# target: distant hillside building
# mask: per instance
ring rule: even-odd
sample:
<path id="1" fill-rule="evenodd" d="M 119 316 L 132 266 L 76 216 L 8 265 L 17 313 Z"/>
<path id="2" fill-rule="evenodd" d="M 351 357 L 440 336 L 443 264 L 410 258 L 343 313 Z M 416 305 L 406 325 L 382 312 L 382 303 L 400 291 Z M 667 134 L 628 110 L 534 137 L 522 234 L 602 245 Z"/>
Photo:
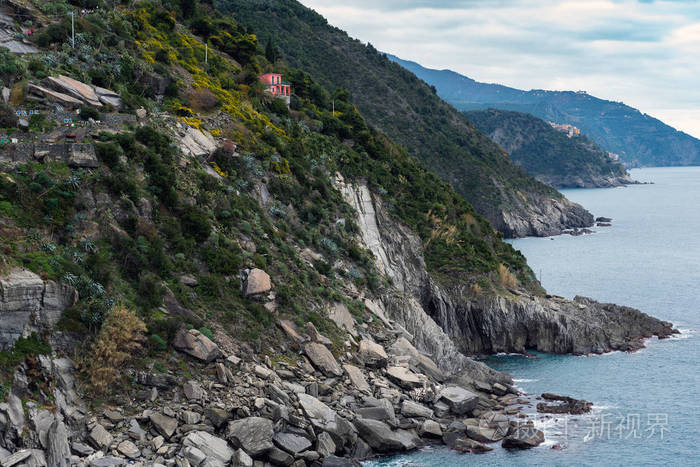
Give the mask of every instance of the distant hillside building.
<path id="1" fill-rule="evenodd" d="M 549 121 L 550 126 L 556 130 L 566 133 L 569 138 L 576 136 L 580 136 L 581 132 L 578 128 L 572 125 L 568 124 L 560 124 Z"/>
<path id="2" fill-rule="evenodd" d="M 259 77 L 260 81 L 267 85 L 267 91 L 274 96 L 285 100 L 286 104 L 290 105 L 291 87 L 290 83 L 282 81 L 282 75 L 275 73 L 265 73 Z"/>

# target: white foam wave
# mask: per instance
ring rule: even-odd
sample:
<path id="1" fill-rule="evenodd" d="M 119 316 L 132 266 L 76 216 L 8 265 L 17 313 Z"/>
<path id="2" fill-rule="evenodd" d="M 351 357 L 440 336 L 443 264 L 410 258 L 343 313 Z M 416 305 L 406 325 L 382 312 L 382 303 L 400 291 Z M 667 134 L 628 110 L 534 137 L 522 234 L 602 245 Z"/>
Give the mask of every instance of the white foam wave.
<path id="1" fill-rule="evenodd" d="M 687 339 L 692 337 L 696 335 L 697 334 L 697 330 L 691 329 L 679 329 L 680 334 L 675 334 L 669 337 L 670 340 L 674 340 Z"/>
<path id="2" fill-rule="evenodd" d="M 537 379 L 529 379 L 524 378 L 520 379 L 513 379 L 513 382 L 518 383 L 530 383 L 540 381 Z"/>

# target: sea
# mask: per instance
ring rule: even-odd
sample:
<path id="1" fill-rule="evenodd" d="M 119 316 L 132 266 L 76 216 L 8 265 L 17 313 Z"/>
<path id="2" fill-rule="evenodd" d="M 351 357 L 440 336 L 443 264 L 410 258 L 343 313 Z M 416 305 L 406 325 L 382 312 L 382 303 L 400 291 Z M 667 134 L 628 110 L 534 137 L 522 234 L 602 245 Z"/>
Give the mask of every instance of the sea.
<path id="1" fill-rule="evenodd" d="M 561 190 L 569 199 L 582 205 L 596 216 L 613 218 L 612 227 L 594 227 L 595 233 L 576 237 L 567 235 L 547 238 L 528 238 L 513 240 L 512 245 L 526 256 L 531 267 L 549 293 L 571 298 L 580 294 L 601 301 L 631 306 L 674 324 L 681 334 L 665 340 L 648 339 L 644 349 L 634 353 L 613 352 L 601 355 L 583 356 L 537 354 L 536 358 L 513 355 L 490 356 L 484 362 L 496 369 L 509 372 L 520 389 L 532 395 L 552 392 L 594 402 L 593 412 L 582 416 L 536 417 L 536 424 L 545 432 L 546 442 L 536 448 L 523 451 L 508 451 L 493 443 L 494 451 L 483 454 L 460 454 L 443 447 L 427 448 L 406 455 L 369 462 L 368 466 L 533 466 L 538 465 L 615 466 L 700 465 L 700 292 L 700 167 L 635 169 L 630 171 L 634 179 L 648 184 L 606 189 L 581 189 Z"/>

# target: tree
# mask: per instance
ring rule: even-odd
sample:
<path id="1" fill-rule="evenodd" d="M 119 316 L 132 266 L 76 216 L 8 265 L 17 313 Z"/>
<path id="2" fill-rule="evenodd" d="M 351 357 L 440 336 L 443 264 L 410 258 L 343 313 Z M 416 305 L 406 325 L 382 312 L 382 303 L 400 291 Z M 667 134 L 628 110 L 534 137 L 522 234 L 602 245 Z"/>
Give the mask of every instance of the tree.
<path id="1" fill-rule="evenodd" d="M 275 63 L 280 57 L 280 53 L 279 49 L 273 42 L 272 37 L 268 37 L 268 38 L 265 50 L 265 56 L 270 63 Z"/>

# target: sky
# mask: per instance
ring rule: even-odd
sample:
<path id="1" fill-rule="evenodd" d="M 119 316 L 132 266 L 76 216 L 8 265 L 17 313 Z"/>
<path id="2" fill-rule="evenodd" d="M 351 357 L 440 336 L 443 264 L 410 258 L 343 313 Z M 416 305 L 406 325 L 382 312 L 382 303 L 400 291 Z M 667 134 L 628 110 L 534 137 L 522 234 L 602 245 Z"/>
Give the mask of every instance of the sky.
<path id="1" fill-rule="evenodd" d="M 300 0 L 305 5 L 326 17 L 331 24 L 345 30 L 353 37 L 373 44 L 376 48 L 430 68 L 454 70 L 478 81 L 503 84 L 521 89 L 584 90 L 597 97 L 625 103 L 655 117 L 680 130 L 700 138 L 700 0 L 527 0 L 452 0 L 444 1 L 408 0 Z"/>

